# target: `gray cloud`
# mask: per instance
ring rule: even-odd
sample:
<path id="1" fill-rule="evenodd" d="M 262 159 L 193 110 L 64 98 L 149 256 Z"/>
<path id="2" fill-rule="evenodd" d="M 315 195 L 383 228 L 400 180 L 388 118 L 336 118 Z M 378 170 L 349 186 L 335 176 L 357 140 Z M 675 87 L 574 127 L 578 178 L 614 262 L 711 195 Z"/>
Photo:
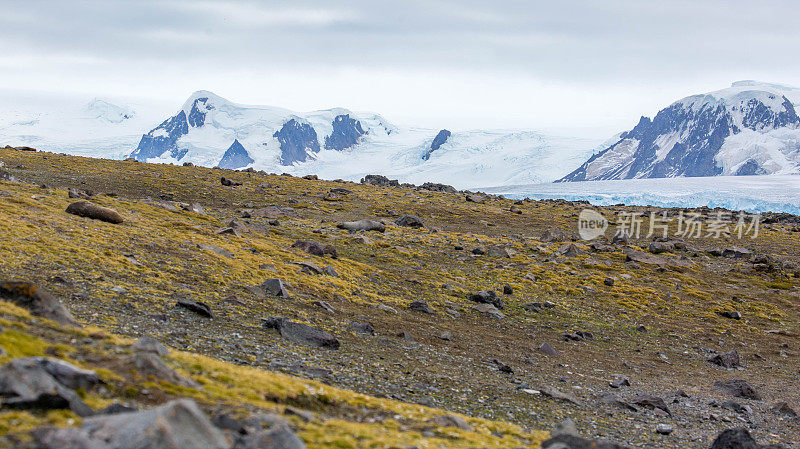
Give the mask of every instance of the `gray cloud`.
<path id="1" fill-rule="evenodd" d="M 793 57 L 800 42 L 800 5 L 789 1 L 604 1 L 479 1 L 475 0 L 347 1 L 124 1 L 0 1 L 0 82 L 5 87 L 46 88 L 57 79 L 65 89 L 111 89 L 130 94 L 173 94 L 177 100 L 196 88 L 215 87 L 244 97 L 246 84 L 258 79 L 281 78 L 282 90 L 304 91 L 311 83 L 327 87 L 324 73 L 356 71 L 369 81 L 369 76 L 410 81 L 397 87 L 410 103 L 385 99 L 369 88 L 370 100 L 350 84 L 352 103 L 410 119 L 433 86 L 446 86 L 448 76 L 463 76 L 461 90 L 452 101 L 453 115 L 465 108 L 459 102 L 471 97 L 470 84 L 484 84 L 503 97 L 500 81 L 510 78 L 521 80 L 523 93 L 538 96 L 536 89 L 552 89 L 540 99 L 556 103 L 562 90 L 570 96 L 604 99 L 603 91 L 626 95 L 617 106 L 606 106 L 620 127 L 676 96 L 723 87 L 739 78 L 765 78 L 770 81 L 800 84 L 800 59 Z M 569 112 L 564 106 L 551 104 L 499 105 L 481 97 L 488 116 L 508 111 L 515 127 L 539 120 L 545 113 L 524 111 L 536 108 Z M 288 97 L 276 94 L 276 86 L 250 85 L 251 94 L 240 101 Z M 19 66 L 38 73 L 23 78 L 7 71 Z M 319 108 L 339 99 L 338 95 L 317 98 Z M 296 104 L 312 106 L 313 101 L 298 93 Z M 448 108 L 440 105 L 431 112 L 448 114 Z M 487 118 L 475 116 L 467 120 L 471 125 Z M 295 72 L 296 84 L 285 80 Z M 426 77 L 432 79 L 429 87 L 421 85 Z M 608 117 L 596 119 L 603 128 Z M 604 109 L 598 104 L 595 115 Z"/>

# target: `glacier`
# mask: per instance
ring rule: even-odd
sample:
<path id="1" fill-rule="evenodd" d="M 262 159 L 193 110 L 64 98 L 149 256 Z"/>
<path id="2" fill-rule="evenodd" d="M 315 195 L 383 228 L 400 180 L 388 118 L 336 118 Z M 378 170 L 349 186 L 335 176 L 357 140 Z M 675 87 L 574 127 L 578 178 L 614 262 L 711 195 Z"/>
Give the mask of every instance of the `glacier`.
<path id="1" fill-rule="evenodd" d="M 594 205 L 603 206 L 618 204 L 665 207 L 688 208 L 706 206 L 753 213 L 780 212 L 800 214 L 800 175 L 756 175 L 752 176 L 724 176 L 702 177 L 660 178 L 571 182 L 567 183 L 547 183 L 484 188 L 479 190 L 489 193 L 501 195 L 515 199 L 562 199 L 572 201 L 587 201 Z"/>

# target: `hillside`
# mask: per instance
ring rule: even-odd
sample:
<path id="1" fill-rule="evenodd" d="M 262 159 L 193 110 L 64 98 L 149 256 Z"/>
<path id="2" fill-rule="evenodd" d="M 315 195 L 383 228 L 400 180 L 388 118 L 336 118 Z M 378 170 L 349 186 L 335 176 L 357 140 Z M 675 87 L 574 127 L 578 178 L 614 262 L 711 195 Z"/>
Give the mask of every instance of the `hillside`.
<path id="1" fill-rule="evenodd" d="M 95 412 L 115 403 L 138 410 L 150 410 L 180 398 L 193 398 L 200 411 L 183 403 L 178 407 L 222 447 L 281 431 L 286 439 L 311 448 L 537 447 L 568 417 L 583 438 L 607 438 L 627 447 L 707 448 L 723 429 L 746 427 L 759 442 L 798 448 L 800 393 L 800 272 L 799 268 L 800 218 L 787 214 L 767 215 L 758 239 L 706 238 L 664 242 L 641 239 L 619 242 L 573 242 L 578 214 L 587 204 L 562 201 L 514 201 L 494 196 L 291 177 L 258 172 L 83 158 L 49 153 L 0 149 L 0 296 L 0 316 L 0 390 L 13 360 L 42 355 L 97 373 L 102 384 L 82 372 L 67 379 L 78 387 L 59 394 L 70 401 L 19 401 L 5 391 L 0 416 L 0 444 L 33 448 L 31 430 L 49 425 L 79 430 L 33 434 L 55 447 L 59 438 L 94 437 L 111 417 L 81 417 L 79 400 Z M 21 307 L 20 294 L 10 294 L 8 279 L 32 283 L 53 293 L 82 328 L 53 322 Z M 96 220 L 65 212 L 82 200 L 118 211 L 120 224 Z M 648 212 L 644 207 L 607 206 L 595 209 L 609 217 L 624 211 Z M 378 229 L 349 232 L 339 224 L 364 219 L 383 223 L 360 223 Z M 163 352 L 152 342 L 131 348 L 131 342 L 148 335 L 171 349 Z M 697 209 L 706 218 L 718 211 Z"/>

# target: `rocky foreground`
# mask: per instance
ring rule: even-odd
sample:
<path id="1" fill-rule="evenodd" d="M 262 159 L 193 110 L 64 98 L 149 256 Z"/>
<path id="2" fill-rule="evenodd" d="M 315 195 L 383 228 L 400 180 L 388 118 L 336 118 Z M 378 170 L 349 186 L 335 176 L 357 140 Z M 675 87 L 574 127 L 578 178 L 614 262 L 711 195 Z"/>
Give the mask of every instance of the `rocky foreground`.
<path id="1" fill-rule="evenodd" d="M 213 448 L 391 447 L 710 448 L 799 447 L 800 365 L 799 217 L 771 213 L 756 239 L 623 239 L 582 242 L 575 235 L 578 213 L 588 205 L 556 201 L 513 201 L 430 184 L 418 188 L 371 176 L 362 184 L 213 169 L 98 160 L 7 148 L 0 155 L 0 446 L 54 448 L 208 447 Z M 595 209 L 609 217 L 620 211 L 650 212 L 650 208 L 617 207 Z M 697 210 L 708 218 L 718 211 Z"/>

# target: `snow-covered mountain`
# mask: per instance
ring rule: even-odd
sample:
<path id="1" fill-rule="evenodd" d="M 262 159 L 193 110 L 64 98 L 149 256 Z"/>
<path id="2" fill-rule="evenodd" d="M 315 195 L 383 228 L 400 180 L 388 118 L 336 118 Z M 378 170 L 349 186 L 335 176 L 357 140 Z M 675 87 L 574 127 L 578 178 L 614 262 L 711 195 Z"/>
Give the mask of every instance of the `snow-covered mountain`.
<path id="1" fill-rule="evenodd" d="M 167 111 L 161 103 L 147 100 L 126 98 L 94 98 L 90 96 L 66 95 L 56 93 L 8 90 L 0 88 L 0 145 L 29 146 L 52 152 L 62 152 L 79 155 L 119 159 L 130 153 L 141 137 L 143 130 L 152 128 Z"/>
<path id="2" fill-rule="evenodd" d="M 706 94 L 687 97 L 658 112 L 653 120 L 643 116 L 633 129 L 620 135 L 614 143 L 590 158 L 577 169 L 559 181 L 571 181 L 734 175 L 791 174 L 800 172 L 800 118 L 796 112 L 796 105 L 800 104 L 800 89 L 780 85 L 746 81 L 735 82 L 730 88 Z"/>
<path id="3" fill-rule="evenodd" d="M 359 179 L 367 174 L 378 173 L 398 178 L 403 182 L 420 183 L 428 181 L 448 183 L 460 188 L 515 183 L 549 182 L 565 174 L 591 154 L 600 142 L 595 140 L 553 137 L 530 131 L 456 131 L 397 127 L 375 113 L 360 113 L 341 108 L 299 113 L 275 107 L 236 104 L 207 91 L 198 91 L 190 96 L 179 111 L 143 136 L 130 156 L 142 161 L 166 163 L 190 162 L 201 166 L 232 168 L 252 168 L 301 175 L 313 173 L 325 178 Z"/>

